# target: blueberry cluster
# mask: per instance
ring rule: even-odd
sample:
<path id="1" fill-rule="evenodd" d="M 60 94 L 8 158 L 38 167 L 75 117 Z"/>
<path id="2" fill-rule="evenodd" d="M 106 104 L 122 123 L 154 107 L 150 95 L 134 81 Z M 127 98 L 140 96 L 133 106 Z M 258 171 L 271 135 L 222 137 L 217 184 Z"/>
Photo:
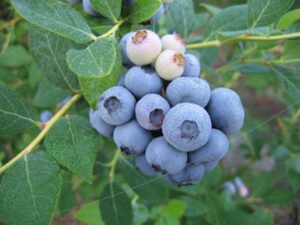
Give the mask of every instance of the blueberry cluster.
<path id="1" fill-rule="evenodd" d="M 159 172 L 163 173 L 166 180 L 179 186 L 192 184 L 200 180 L 206 172 L 211 171 L 226 154 L 229 147 L 228 135 L 236 133 L 240 130 L 243 124 L 245 112 L 242 103 L 238 94 L 232 90 L 225 88 L 218 88 L 211 90 L 210 86 L 205 80 L 200 78 L 200 62 L 194 55 L 185 53 L 185 41 L 176 33 L 166 35 L 161 38 L 155 33 L 149 30 L 139 30 L 127 34 L 120 40 L 124 66 L 129 70 L 121 75 L 118 85 L 108 89 L 99 97 L 98 109 L 90 111 L 90 121 L 92 126 L 101 134 L 107 137 L 113 137 L 116 144 L 124 153 L 133 155 L 136 166 L 143 174 L 151 176 Z"/>

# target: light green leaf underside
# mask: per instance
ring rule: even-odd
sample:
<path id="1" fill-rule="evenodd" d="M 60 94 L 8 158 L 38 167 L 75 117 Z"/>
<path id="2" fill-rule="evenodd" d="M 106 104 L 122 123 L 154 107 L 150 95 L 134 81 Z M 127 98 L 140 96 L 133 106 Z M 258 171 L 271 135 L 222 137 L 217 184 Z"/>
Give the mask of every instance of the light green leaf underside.
<path id="1" fill-rule="evenodd" d="M 105 17 L 110 19 L 114 21 L 115 22 L 117 22 L 121 12 L 122 2 L 122 0 L 100 0 L 102 1 L 96 0 L 92 0 L 90 1 L 93 6 L 95 10 Z"/>

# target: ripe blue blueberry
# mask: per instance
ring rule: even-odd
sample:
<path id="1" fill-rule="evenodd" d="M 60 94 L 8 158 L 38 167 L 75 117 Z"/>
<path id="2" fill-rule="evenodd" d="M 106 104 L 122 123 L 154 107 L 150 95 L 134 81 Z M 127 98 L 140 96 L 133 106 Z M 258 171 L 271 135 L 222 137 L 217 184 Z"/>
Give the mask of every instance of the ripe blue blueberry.
<path id="1" fill-rule="evenodd" d="M 131 38 L 134 34 L 134 32 L 132 32 L 125 34 L 121 39 L 119 45 L 119 46 L 121 50 L 122 56 L 122 61 L 124 65 L 128 66 L 132 66 L 133 64 L 133 63 L 129 58 L 127 52 L 127 43 L 130 37 Z"/>
<path id="2" fill-rule="evenodd" d="M 51 111 L 45 110 L 46 111 L 42 111 L 40 114 L 40 122 L 43 124 L 47 123 L 52 117 L 53 115 Z"/>
<path id="3" fill-rule="evenodd" d="M 185 60 L 182 54 L 173 50 L 164 50 L 158 57 L 155 63 L 155 68 L 159 76 L 166 80 L 173 80 L 178 77 L 182 75 L 184 70 Z"/>
<path id="4" fill-rule="evenodd" d="M 167 88 L 166 93 L 167 98 L 171 105 L 175 105 L 181 103 L 187 102 L 196 104 L 201 106 L 204 107 L 208 104 L 210 97 L 210 92 L 211 90 L 209 84 L 204 80 L 199 78 L 193 77 L 178 77 L 169 84 Z"/>
<path id="5" fill-rule="evenodd" d="M 151 168 L 151 166 L 146 160 L 145 154 L 140 154 L 142 155 L 138 155 L 134 157 L 134 161 L 136 166 L 139 170 L 142 173 L 147 176 L 153 176 L 157 173 L 156 172 L 152 166 Z"/>
<path id="6" fill-rule="evenodd" d="M 117 86 L 125 87 L 125 82 L 126 72 L 125 72 L 121 74 L 118 81 Z"/>
<path id="7" fill-rule="evenodd" d="M 83 0 L 82 2 L 84 11 L 89 14 L 93 16 L 96 16 L 97 14 L 97 13 L 92 6 L 90 2 L 90 0 Z"/>
<path id="8" fill-rule="evenodd" d="M 183 170 L 176 174 L 171 175 L 167 175 L 166 179 L 171 183 L 180 186 L 188 186 L 200 181 L 203 177 L 205 173 L 205 169 L 204 166 L 200 165 L 187 165 Z"/>
<path id="9" fill-rule="evenodd" d="M 123 3 L 126 5 L 130 5 L 135 1 L 133 0 L 123 0 Z"/>
<path id="10" fill-rule="evenodd" d="M 226 192 L 227 190 L 230 194 L 231 195 L 235 195 L 237 191 L 237 189 L 234 184 L 233 182 L 227 181 L 228 182 L 224 183 L 223 187 Z"/>
<path id="11" fill-rule="evenodd" d="M 102 119 L 100 115 L 100 111 L 97 109 L 98 110 L 94 110 L 90 109 L 89 118 L 91 126 L 95 129 L 102 135 L 106 137 L 112 137 L 115 126 L 111 125 L 107 123 Z"/>
<path id="12" fill-rule="evenodd" d="M 185 54 L 184 56 L 186 64 L 185 62 L 185 64 L 184 71 L 182 75 L 184 77 L 200 77 L 201 67 L 200 63 L 198 59 L 195 55 L 189 54 Z"/>
<path id="13" fill-rule="evenodd" d="M 162 49 L 165 50 L 173 50 L 176 52 L 180 52 L 178 53 L 184 54 L 186 49 L 185 46 L 185 41 L 179 34 L 175 33 L 171 34 L 164 35 L 161 39 L 162 45 Z"/>
<path id="14" fill-rule="evenodd" d="M 155 170 L 163 172 L 161 173 L 175 174 L 181 171 L 185 167 L 187 160 L 187 153 L 180 151 L 177 150 L 167 143 L 164 137 L 159 137 L 154 139 L 153 139 L 148 146 L 145 153 L 147 162 L 155 169 Z"/>
<path id="15" fill-rule="evenodd" d="M 152 22 L 150 23 L 157 23 L 161 18 L 164 14 L 165 10 L 164 11 L 164 6 L 162 3 L 161 5 L 155 14 L 151 17 L 150 21 Z"/>
<path id="16" fill-rule="evenodd" d="M 157 94 L 148 94 L 138 101 L 136 107 L 135 112 L 136 118 L 140 125 L 144 128 L 150 130 L 156 130 L 160 129 L 164 119 L 166 115 L 170 108 L 169 104 L 164 98 Z"/>
<path id="17" fill-rule="evenodd" d="M 134 113 L 136 101 L 134 97 L 126 88 L 119 86 L 114 86 L 105 91 L 100 97 L 99 102 L 99 107 L 101 118 L 106 122 L 112 125 L 120 125 L 125 123 L 132 119 Z"/>
<path id="18" fill-rule="evenodd" d="M 150 93 L 158 93 L 162 90 L 163 83 L 161 79 L 157 74 L 153 68 L 149 67 L 145 67 L 135 66 L 128 70 L 127 75 L 126 73 L 125 84 L 126 88 L 138 98 L 140 98 Z"/>
<path id="19" fill-rule="evenodd" d="M 203 146 L 195 151 L 191 152 L 189 156 L 189 160 L 195 164 L 199 164 L 214 161 L 218 161 L 222 159 L 227 153 L 229 148 L 229 142 L 227 137 L 224 133 L 219 130 L 215 129 L 212 129 L 211 134 L 209 138 L 207 143 Z"/>
<path id="20" fill-rule="evenodd" d="M 162 131 L 164 136 L 168 143 L 177 149 L 188 152 L 193 151 L 205 145 L 211 135 L 211 131 L 212 127 L 210 118 L 207 112 L 202 107 L 192 103 L 180 103 L 170 109 L 164 119 L 162 126 Z"/>
<path id="21" fill-rule="evenodd" d="M 211 161 L 207 162 L 202 162 L 201 165 L 203 165 L 205 168 L 205 172 L 209 172 L 211 171 L 218 165 L 219 161 Z"/>
<path id="22" fill-rule="evenodd" d="M 134 32 L 132 36 L 128 39 L 126 47 L 127 54 L 129 58 L 134 64 L 139 65 L 146 65 L 150 64 L 155 61 L 155 60 L 160 53 L 162 48 L 160 39 L 157 34 L 149 30 L 139 30 L 135 32 Z"/>
<path id="23" fill-rule="evenodd" d="M 243 105 L 239 96 L 236 92 L 230 89 L 224 88 L 217 88 L 211 92 L 211 98 L 207 108 L 209 114 L 210 114 L 213 126 L 213 127 L 218 129 L 222 131 L 227 135 L 234 134 L 238 132 L 242 128 L 244 121 L 245 113 Z"/>
<path id="24" fill-rule="evenodd" d="M 127 154 L 141 154 L 146 150 L 147 146 L 151 140 L 152 139 L 151 134 L 150 132 L 144 129 L 138 124 L 136 120 L 133 120 L 127 123 L 116 127 L 113 134 L 113 138 L 116 144 L 121 150 Z"/>

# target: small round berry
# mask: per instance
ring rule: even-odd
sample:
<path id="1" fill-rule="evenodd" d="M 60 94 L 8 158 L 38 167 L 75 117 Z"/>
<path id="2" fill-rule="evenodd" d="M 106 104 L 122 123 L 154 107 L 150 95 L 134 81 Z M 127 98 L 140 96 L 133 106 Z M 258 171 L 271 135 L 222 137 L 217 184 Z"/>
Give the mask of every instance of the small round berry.
<path id="1" fill-rule="evenodd" d="M 126 72 L 125 72 L 121 74 L 118 81 L 117 86 L 125 87 L 125 82 Z"/>
<path id="2" fill-rule="evenodd" d="M 155 68 L 159 76 L 166 80 L 173 80 L 178 77 L 181 76 L 184 70 L 185 60 L 182 54 L 174 51 L 172 50 L 164 50 L 158 57 L 155 63 Z"/>
<path id="3" fill-rule="evenodd" d="M 94 110 L 90 109 L 89 117 L 90 123 L 93 128 L 97 130 L 97 132 L 106 137 L 112 137 L 115 126 L 111 125 L 107 123 L 102 119 L 100 115 L 100 111 L 97 109 L 98 110 Z"/>
<path id="4" fill-rule="evenodd" d="M 205 145 L 209 138 L 211 133 L 211 121 L 209 116 L 207 112 L 202 107 L 192 103 L 180 103 L 175 106 L 169 110 L 163 121 L 162 128 L 163 134 L 168 143 L 169 143 L 174 147 L 179 150 L 188 152 L 193 151 Z"/>
<path id="5" fill-rule="evenodd" d="M 116 127 L 113 134 L 113 138 L 116 144 L 121 150 L 127 154 L 140 154 L 144 152 L 152 138 L 150 132 L 144 129 L 138 124 L 136 120 L 133 120 L 127 123 Z"/>
<path id="6" fill-rule="evenodd" d="M 168 103 L 164 98 L 159 95 L 155 94 L 148 94 L 138 101 L 136 107 L 135 112 L 136 118 L 140 125 L 144 128 L 148 130 L 158 130 L 160 129 L 166 114 L 169 111 L 170 107 Z"/>
<path id="7" fill-rule="evenodd" d="M 133 4 L 134 0 L 123 0 L 123 2 L 124 4 L 129 6 L 129 5 Z"/>
<path id="8" fill-rule="evenodd" d="M 161 173 L 175 174 L 181 171 L 185 167 L 187 160 L 187 153 L 180 151 L 177 150 L 167 143 L 164 137 L 159 137 L 154 139 L 153 139 L 148 146 L 145 153 L 147 162 L 155 169 L 155 170 L 163 172 Z"/>
<path id="9" fill-rule="evenodd" d="M 129 58 L 134 64 L 139 65 L 147 65 L 152 63 L 157 57 L 160 53 L 162 48 L 160 39 L 157 34 L 149 30 L 139 30 L 135 32 L 134 33 L 128 41 L 126 47 L 127 53 Z"/>
<path id="10" fill-rule="evenodd" d="M 211 161 L 207 162 L 204 162 L 199 165 L 203 165 L 205 168 L 205 172 L 209 172 L 215 169 L 216 166 L 218 165 L 219 161 Z"/>
<path id="11" fill-rule="evenodd" d="M 237 191 L 237 189 L 234 184 L 233 182 L 228 181 L 226 182 L 225 182 L 223 186 L 224 190 L 229 192 L 230 195 L 235 195 Z"/>
<path id="12" fill-rule="evenodd" d="M 213 127 L 218 129 L 222 131 L 227 135 L 234 134 L 238 132 L 242 128 L 244 121 L 245 113 L 243 105 L 239 96 L 236 92 L 230 89 L 224 88 L 216 88 L 211 92 L 211 96 L 210 101 L 207 107 L 208 112 L 210 115 L 212 121 Z"/>
<path id="13" fill-rule="evenodd" d="M 127 52 L 127 46 L 126 48 L 128 40 L 134 35 L 134 32 L 132 32 L 125 34 L 121 39 L 119 45 L 121 50 L 122 56 L 122 61 L 124 65 L 128 66 L 132 66 L 134 65 L 132 61 L 129 58 Z"/>
<path id="14" fill-rule="evenodd" d="M 90 2 L 90 0 L 83 0 L 82 2 L 84 11 L 89 14 L 93 16 L 96 16 L 98 13 L 95 11 Z"/>
<path id="15" fill-rule="evenodd" d="M 136 101 L 134 97 L 126 88 L 119 86 L 114 86 L 105 91 L 100 97 L 99 102 L 99 107 L 101 118 L 106 122 L 112 125 L 120 125 L 125 123 L 132 119 L 134 112 Z"/>
<path id="16" fill-rule="evenodd" d="M 149 164 L 146 160 L 145 154 L 140 154 L 142 155 L 138 155 L 134 157 L 134 161 L 136 166 L 142 174 L 146 175 L 147 176 L 153 176 L 157 173 L 156 172 L 153 167 L 152 168 L 150 164 L 149 166 Z"/>
<path id="17" fill-rule="evenodd" d="M 197 57 L 191 54 L 185 54 L 184 56 L 186 64 L 185 62 L 185 64 L 184 71 L 182 75 L 184 77 L 200 77 L 201 69 L 201 67 L 200 62 Z"/>
<path id="18" fill-rule="evenodd" d="M 208 104 L 210 98 L 210 94 L 211 90 L 209 84 L 204 80 L 199 78 L 193 77 L 178 77 L 169 84 L 166 90 L 166 95 L 168 100 L 173 106 L 177 104 L 187 102 L 196 104 L 201 106 L 204 107 Z"/>
<path id="19" fill-rule="evenodd" d="M 172 33 L 174 34 L 168 34 L 163 36 L 161 40 L 162 42 L 162 49 L 165 50 L 173 50 L 182 54 L 184 54 L 186 49 L 185 48 L 185 42 L 183 38 L 178 34 L 176 33 Z"/>
<path id="20" fill-rule="evenodd" d="M 162 90 L 163 83 L 161 79 L 155 71 L 155 70 L 150 67 L 145 67 L 135 66 L 128 70 L 127 75 L 126 73 L 125 84 L 126 88 L 138 98 L 140 98 L 150 93 L 158 93 Z"/>
<path id="21" fill-rule="evenodd" d="M 40 114 L 40 122 L 44 124 L 48 122 L 53 116 L 53 113 L 51 111 L 45 110 L 46 111 L 42 111 Z"/>
<path id="22" fill-rule="evenodd" d="M 164 14 L 165 10 L 164 11 L 164 6 L 162 3 L 161 5 L 155 14 L 151 17 L 150 21 L 152 22 L 150 23 L 157 23 L 161 18 Z"/>

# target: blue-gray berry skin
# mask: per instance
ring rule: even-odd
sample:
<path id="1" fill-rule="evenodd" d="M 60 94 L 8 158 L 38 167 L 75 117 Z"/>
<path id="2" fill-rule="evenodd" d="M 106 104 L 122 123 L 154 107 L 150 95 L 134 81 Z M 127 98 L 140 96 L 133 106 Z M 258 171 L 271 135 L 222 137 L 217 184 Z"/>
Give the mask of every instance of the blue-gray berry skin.
<path id="1" fill-rule="evenodd" d="M 185 64 L 184 71 L 182 76 L 185 77 L 200 77 L 201 70 L 201 66 L 199 61 L 197 57 L 191 54 L 185 54 L 184 56 L 185 60 Z"/>
<path id="2" fill-rule="evenodd" d="M 186 152 L 193 151 L 205 145 L 208 140 L 210 136 L 212 127 L 210 118 L 208 114 L 203 107 L 192 103 L 180 103 L 170 109 L 165 118 L 162 125 L 162 130 L 163 134 L 169 144 L 170 143 L 175 148 Z"/>
<path id="3" fill-rule="evenodd" d="M 147 67 L 133 66 L 135 67 L 130 68 L 127 73 L 125 79 L 125 84 L 126 88 L 138 98 L 141 98 L 147 94 L 154 93 L 158 93 L 161 91 L 163 84 L 162 80 L 157 74 L 153 68 Z"/>
<path id="4" fill-rule="evenodd" d="M 136 120 L 133 120 L 127 123 L 116 127 L 113 134 L 113 138 L 116 144 L 121 150 L 127 154 L 136 154 L 134 155 L 142 154 L 146 149 L 148 145 L 152 138 L 151 133 L 142 128 L 137 122 Z"/>
<path id="5" fill-rule="evenodd" d="M 204 162 L 199 165 L 203 165 L 205 169 L 205 172 L 209 172 L 215 169 L 219 162 L 220 161 L 212 161 L 208 162 Z"/>
<path id="6" fill-rule="evenodd" d="M 161 18 L 164 14 L 165 11 L 164 6 L 162 3 L 161 5 L 154 15 L 152 16 L 150 20 L 152 24 L 153 23 L 158 23 Z"/>
<path id="7" fill-rule="evenodd" d="M 51 111 L 45 110 L 46 111 L 42 111 L 40 114 L 40 122 L 44 124 L 46 123 L 52 118 L 53 114 Z"/>
<path id="8" fill-rule="evenodd" d="M 118 81 L 117 86 L 125 87 L 125 82 L 126 72 L 125 72 L 121 74 Z"/>
<path id="9" fill-rule="evenodd" d="M 175 105 L 181 103 L 187 102 L 196 104 L 201 106 L 204 107 L 208 104 L 210 98 L 211 90 L 209 84 L 204 80 L 200 78 L 192 77 L 178 77 L 169 84 L 166 90 L 166 94 L 167 98 L 171 105 Z"/>
<path id="10" fill-rule="evenodd" d="M 204 166 L 200 165 L 187 165 L 183 170 L 176 174 L 166 176 L 167 180 L 173 184 L 180 186 L 188 186 L 200 181 L 201 181 L 205 173 L 205 169 Z"/>
<path id="11" fill-rule="evenodd" d="M 94 110 L 90 109 L 89 117 L 90 123 L 93 128 L 97 130 L 97 132 L 106 137 L 112 137 L 115 126 L 111 125 L 107 123 L 102 119 L 100 115 L 100 111 L 97 109 L 98 110 Z"/>
<path id="12" fill-rule="evenodd" d="M 160 129 L 164 119 L 166 115 L 170 108 L 169 104 L 164 98 L 157 94 L 148 94 L 138 101 L 136 107 L 135 112 L 136 118 L 140 125 L 144 128 L 148 130 L 158 130 Z"/>
<path id="13" fill-rule="evenodd" d="M 147 176 L 154 176 L 156 173 L 155 169 L 152 167 L 151 166 L 146 160 L 145 154 L 140 154 L 142 155 L 138 155 L 134 157 L 134 161 L 136 166 L 142 174 L 146 175 Z"/>
<path id="14" fill-rule="evenodd" d="M 229 142 L 227 137 L 224 133 L 219 130 L 215 129 L 212 129 L 211 134 L 206 144 L 200 148 L 190 153 L 189 158 L 189 160 L 195 164 L 199 164 L 214 161 L 218 161 L 222 159 L 227 153 L 229 148 Z"/>
<path id="15" fill-rule="evenodd" d="M 90 2 L 90 0 L 83 0 L 82 3 L 84 11 L 89 14 L 93 16 L 96 16 L 97 14 L 97 13 L 92 6 Z"/>
<path id="16" fill-rule="evenodd" d="M 126 46 L 129 39 L 130 38 L 134 35 L 134 32 L 130 32 L 126 34 L 121 38 L 119 45 L 121 49 L 122 57 L 123 64 L 127 66 L 132 66 L 134 65 L 132 61 L 129 58 L 127 54 Z"/>
<path id="17" fill-rule="evenodd" d="M 123 0 L 123 2 L 124 4 L 129 6 L 130 5 L 135 1 L 133 0 Z"/>
<path id="18" fill-rule="evenodd" d="M 244 121 L 245 113 L 243 105 L 239 96 L 236 92 L 230 89 L 224 88 L 216 88 L 211 92 L 211 96 L 210 101 L 207 107 L 207 110 L 210 115 L 212 121 L 213 127 L 218 129 L 222 131 L 227 135 L 234 134 L 238 132 L 242 128 Z"/>
<path id="19" fill-rule="evenodd" d="M 167 143 L 164 137 L 160 137 L 153 139 L 148 146 L 145 153 L 147 162 L 156 170 L 162 172 L 162 173 L 175 174 L 179 172 L 184 169 L 185 166 L 187 161 L 187 153 L 185 152 L 179 151 Z"/>
<path id="20" fill-rule="evenodd" d="M 135 98 L 134 97 L 126 88 L 118 86 L 114 86 L 105 91 L 100 97 L 99 102 L 99 107 L 101 118 L 106 122 L 112 125 L 120 125 L 125 123 L 132 119 L 134 113 L 136 102 Z"/>

